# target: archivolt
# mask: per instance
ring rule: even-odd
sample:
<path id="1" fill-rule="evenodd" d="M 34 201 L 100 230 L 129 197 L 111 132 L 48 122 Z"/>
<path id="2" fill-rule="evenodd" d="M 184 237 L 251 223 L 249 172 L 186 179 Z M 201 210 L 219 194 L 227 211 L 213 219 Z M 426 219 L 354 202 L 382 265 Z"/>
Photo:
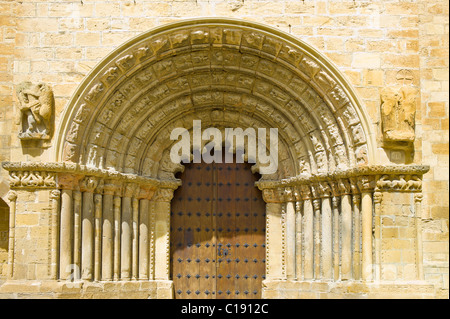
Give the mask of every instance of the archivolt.
<path id="1" fill-rule="evenodd" d="M 136 37 L 115 50 L 96 67 L 79 87 L 62 117 L 56 153 L 57 161 L 66 161 L 128 173 L 156 177 L 162 175 L 160 163 L 167 162 L 167 151 L 173 142 L 169 139 L 171 130 L 176 127 L 191 128 L 193 119 L 200 119 L 205 127 L 277 127 L 280 135 L 280 161 L 282 169 L 276 178 L 292 177 L 301 174 L 322 174 L 368 164 L 374 157 L 372 135 L 365 114 L 351 88 L 333 65 L 311 47 L 289 35 L 261 25 L 238 20 L 201 19 L 185 21 L 158 28 Z"/>

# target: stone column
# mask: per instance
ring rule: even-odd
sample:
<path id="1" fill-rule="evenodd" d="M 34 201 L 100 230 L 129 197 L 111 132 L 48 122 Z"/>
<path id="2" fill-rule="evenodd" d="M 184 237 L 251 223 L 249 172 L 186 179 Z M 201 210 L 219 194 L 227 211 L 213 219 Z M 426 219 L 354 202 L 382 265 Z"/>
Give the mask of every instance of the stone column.
<path id="1" fill-rule="evenodd" d="M 150 259 L 150 238 L 151 234 L 150 207 L 149 202 L 153 196 L 154 192 L 153 188 L 146 187 L 145 185 L 141 185 L 140 190 L 138 197 L 139 201 L 139 243 L 139 258 L 138 265 L 139 271 L 138 276 L 139 280 L 149 280 L 150 278 L 149 274 L 150 266 L 149 267 Z"/>
<path id="2" fill-rule="evenodd" d="M 296 227 L 295 200 L 292 188 L 286 187 L 284 194 L 284 199 L 286 207 L 286 278 L 291 280 L 296 278 L 295 273 L 296 253 L 295 249 L 296 245 Z"/>
<path id="3" fill-rule="evenodd" d="M 345 179 L 338 181 L 340 196 L 340 207 L 342 219 L 341 239 L 342 245 L 341 252 L 341 280 L 348 280 L 352 279 L 352 234 L 356 237 L 356 232 L 353 233 L 352 227 L 353 221 L 352 214 L 351 191 L 351 187 L 349 181 Z"/>
<path id="4" fill-rule="evenodd" d="M 381 233 L 381 204 L 383 196 L 382 192 L 375 192 L 373 195 L 373 200 L 375 215 L 374 217 L 375 221 L 374 243 L 375 257 L 375 275 L 374 279 L 378 281 L 381 280 L 381 242 L 382 238 Z"/>
<path id="5" fill-rule="evenodd" d="M 12 280 L 14 273 L 14 256 L 15 244 L 14 246 L 15 240 L 15 221 L 16 209 L 17 193 L 14 191 L 9 191 L 7 197 L 10 202 L 9 219 L 9 231 L 8 254 L 8 271 L 7 269 L 8 278 Z"/>
<path id="6" fill-rule="evenodd" d="M 333 252 L 332 229 L 332 211 L 330 199 L 331 195 L 331 189 L 328 182 L 320 182 L 319 185 L 319 194 L 321 198 L 321 252 L 322 274 L 323 278 L 329 280 L 333 278 L 333 270 L 332 265 L 333 259 L 332 250 Z"/>
<path id="7" fill-rule="evenodd" d="M 417 276 L 417 280 L 424 280 L 423 259 L 423 252 L 422 229 L 422 207 L 423 193 L 415 193 L 414 196 L 415 209 L 416 231 L 416 254 Z"/>
<path id="8" fill-rule="evenodd" d="M 73 245 L 74 253 L 73 262 L 77 268 L 77 274 L 81 273 L 80 272 L 81 266 L 81 230 L 82 208 L 82 196 L 78 184 L 74 189 L 72 193 L 73 197 L 73 214 L 74 218 L 73 225 L 74 223 L 73 238 L 74 243 Z M 80 279 L 79 277 L 75 279 Z"/>
<path id="9" fill-rule="evenodd" d="M 50 197 L 52 201 L 52 210 L 51 241 L 51 253 L 50 278 L 54 280 L 58 280 L 58 252 L 59 242 L 58 238 L 59 234 L 59 220 L 60 202 L 61 190 L 51 190 Z"/>
<path id="10" fill-rule="evenodd" d="M 138 276 L 138 241 L 139 231 L 138 227 L 139 217 L 139 199 L 135 197 L 133 197 L 132 202 L 132 276 L 131 280 L 137 280 Z"/>
<path id="11" fill-rule="evenodd" d="M 60 279 L 65 280 L 69 279 L 71 275 L 73 260 L 73 231 L 72 227 L 73 221 L 73 189 L 78 188 L 78 183 L 82 176 L 80 176 L 69 174 L 60 174 L 58 177 L 58 184 L 61 189 L 61 204 L 59 242 L 59 275 Z"/>
<path id="12" fill-rule="evenodd" d="M 319 186 L 316 184 L 311 187 L 312 191 L 313 199 L 313 209 L 314 213 L 313 217 L 314 227 L 314 231 L 313 235 L 314 241 L 314 279 L 321 279 L 321 275 L 320 271 L 321 265 L 321 249 L 320 251 L 321 233 L 320 231 L 321 227 L 320 219 L 321 207 L 321 201 L 319 195 Z"/>
<path id="13" fill-rule="evenodd" d="M 132 202 L 132 198 L 135 194 L 138 185 L 133 183 L 126 183 L 124 190 L 124 196 L 122 199 L 122 205 L 121 228 L 121 248 L 120 253 L 121 257 L 120 261 L 121 265 L 121 280 L 131 280 L 132 264 L 132 217 L 133 213 Z"/>
<path id="14" fill-rule="evenodd" d="M 114 257 L 114 273 L 113 277 L 116 282 L 120 279 L 120 246 L 121 240 L 120 229 L 121 229 L 120 225 L 121 221 L 121 205 L 122 199 L 121 201 L 122 191 L 122 184 L 116 190 L 113 201 L 114 219 L 114 253 L 113 251 Z"/>
<path id="15" fill-rule="evenodd" d="M 94 280 L 97 281 L 101 280 L 101 271 L 102 263 L 101 254 L 102 256 L 101 247 L 103 209 L 102 204 L 103 183 L 105 182 L 101 178 L 97 187 L 95 191 L 94 200 Z"/>
<path id="16" fill-rule="evenodd" d="M 303 240 L 303 231 L 302 227 L 303 223 L 303 202 L 300 193 L 300 191 L 295 187 L 294 194 L 296 200 L 295 205 L 295 234 L 296 232 L 295 241 L 295 250 L 296 254 L 295 263 L 296 267 L 295 271 L 296 275 L 296 280 L 303 280 L 303 267 L 302 269 L 303 261 L 303 254 L 302 250 Z"/>
<path id="17" fill-rule="evenodd" d="M 372 183 L 372 176 L 361 176 L 358 181 L 358 185 L 361 191 L 361 201 L 362 243 L 362 279 L 366 281 L 373 281 L 373 243 L 372 239 L 373 219 L 373 211 L 372 194 L 373 190 Z"/>
<path id="18" fill-rule="evenodd" d="M 340 232 L 339 211 L 340 197 L 337 193 L 333 191 L 333 196 L 331 200 L 332 204 L 332 208 L 333 240 L 333 278 L 336 282 L 340 277 L 340 253 L 339 255 L 340 249 Z"/>
<path id="19" fill-rule="evenodd" d="M 104 194 L 103 193 L 102 214 L 102 250 L 102 281 L 110 281 L 113 279 L 114 263 L 113 255 L 114 243 L 114 205 L 113 201 L 115 193 L 120 186 L 117 181 L 109 179 L 105 181 L 103 190 Z"/>
<path id="20" fill-rule="evenodd" d="M 155 245 L 155 279 L 160 280 L 169 280 L 170 258 L 170 212 L 174 189 L 166 188 L 159 188 L 156 192 L 152 200 L 155 206 L 155 238 L 156 236 Z"/>
<path id="21" fill-rule="evenodd" d="M 309 280 L 314 278 L 314 216 L 312 200 L 312 194 L 310 188 L 306 185 L 301 185 L 300 188 L 301 195 L 303 202 L 304 235 L 304 279 Z"/>
<path id="22" fill-rule="evenodd" d="M 81 255 L 81 276 L 83 280 L 92 280 L 94 273 L 94 201 L 94 195 L 93 193 L 98 184 L 98 178 L 91 176 L 87 176 L 81 181 L 80 186 L 82 193 L 82 212 Z"/>
<path id="23" fill-rule="evenodd" d="M 354 246 L 353 269 L 353 275 L 354 279 L 359 280 L 361 279 L 361 253 L 360 249 L 361 241 L 361 221 L 360 210 L 361 196 L 359 193 L 355 193 L 352 189 L 352 199 L 354 219 L 354 243 L 353 248 Z"/>

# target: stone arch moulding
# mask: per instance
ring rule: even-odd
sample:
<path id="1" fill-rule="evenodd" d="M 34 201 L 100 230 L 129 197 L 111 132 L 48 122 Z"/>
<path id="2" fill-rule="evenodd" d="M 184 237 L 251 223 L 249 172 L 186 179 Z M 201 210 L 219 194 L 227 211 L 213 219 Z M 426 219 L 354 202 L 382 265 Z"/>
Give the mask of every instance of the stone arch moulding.
<path id="1" fill-rule="evenodd" d="M 247 127 L 252 122 L 278 128 L 282 143 L 291 151 L 286 154 L 292 168 L 288 178 L 300 174 L 327 173 L 375 163 L 375 143 L 368 117 L 354 91 L 340 71 L 326 58 L 309 45 L 285 33 L 263 25 L 240 20 L 211 18 L 187 20 L 154 29 L 130 40 L 112 52 L 97 65 L 80 85 L 62 114 L 55 143 L 55 161 L 72 162 L 131 174 L 150 175 L 145 169 L 159 161 L 153 154 L 162 154 L 167 147 L 171 128 L 186 125 L 186 119 L 192 119 L 193 114 L 202 113 L 204 122 L 224 124 L 233 123 Z M 222 119 L 214 119 L 207 113 L 217 109 L 223 111 Z"/>

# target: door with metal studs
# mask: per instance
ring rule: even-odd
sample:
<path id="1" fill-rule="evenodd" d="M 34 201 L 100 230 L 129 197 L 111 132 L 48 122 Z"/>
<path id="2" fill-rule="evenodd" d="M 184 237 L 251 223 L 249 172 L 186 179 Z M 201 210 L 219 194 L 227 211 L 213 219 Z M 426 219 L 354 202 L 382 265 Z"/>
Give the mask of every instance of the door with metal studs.
<path id="1" fill-rule="evenodd" d="M 250 171 L 251 164 L 243 163 L 208 163 L 188 163 L 181 177 L 183 185 L 175 191 L 171 212 L 171 277 L 174 283 L 174 297 L 182 299 L 246 299 L 261 298 L 262 281 L 265 277 L 265 205 L 261 193 L 254 184 L 258 178 Z"/>

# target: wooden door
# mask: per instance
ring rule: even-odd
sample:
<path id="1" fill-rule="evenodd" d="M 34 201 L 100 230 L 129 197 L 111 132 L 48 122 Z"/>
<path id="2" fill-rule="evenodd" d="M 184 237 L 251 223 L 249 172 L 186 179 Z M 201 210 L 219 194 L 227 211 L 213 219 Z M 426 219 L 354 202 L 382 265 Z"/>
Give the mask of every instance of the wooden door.
<path id="1" fill-rule="evenodd" d="M 251 165 L 246 163 L 226 163 L 198 164 L 192 163 L 186 165 L 185 171 L 182 175 L 183 186 L 176 190 L 172 203 L 171 218 L 171 273 L 174 284 L 174 298 L 196 299 L 215 298 L 261 298 L 262 281 L 265 277 L 265 206 L 261 193 L 254 185 L 257 178 L 250 170 Z"/>

